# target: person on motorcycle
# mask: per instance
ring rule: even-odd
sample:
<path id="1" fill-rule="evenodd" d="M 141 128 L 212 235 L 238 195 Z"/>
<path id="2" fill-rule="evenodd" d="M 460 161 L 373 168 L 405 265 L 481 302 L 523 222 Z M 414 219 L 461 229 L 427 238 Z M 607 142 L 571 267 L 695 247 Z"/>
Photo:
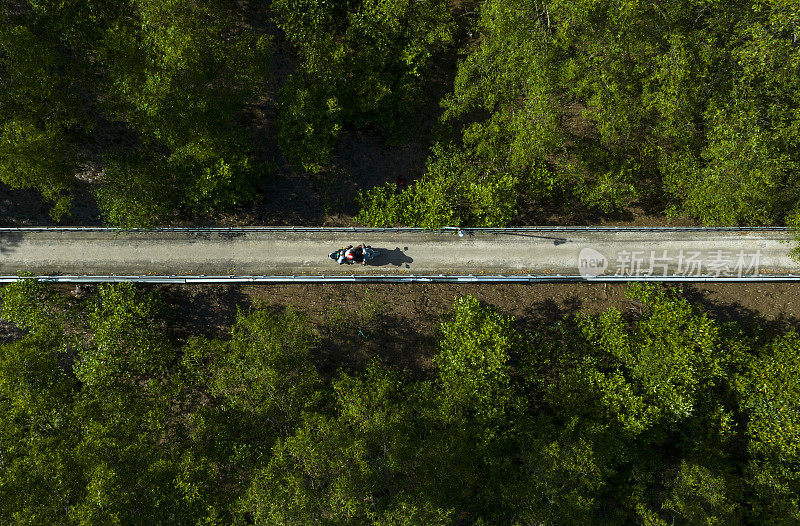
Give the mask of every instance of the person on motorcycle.
<path id="1" fill-rule="evenodd" d="M 348 245 L 329 254 L 330 258 L 335 260 L 338 264 L 343 264 L 348 261 L 346 257 L 348 250 L 352 249 L 352 245 Z"/>
<path id="2" fill-rule="evenodd" d="M 362 244 L 357 247 L 353 248 L 351 244 L 345 253 L 345 257 L 352 262 L 359 262 L 363 265 L 366 265 L 366 261 L 364 257 L 366 246 L 363 242 Z"/>

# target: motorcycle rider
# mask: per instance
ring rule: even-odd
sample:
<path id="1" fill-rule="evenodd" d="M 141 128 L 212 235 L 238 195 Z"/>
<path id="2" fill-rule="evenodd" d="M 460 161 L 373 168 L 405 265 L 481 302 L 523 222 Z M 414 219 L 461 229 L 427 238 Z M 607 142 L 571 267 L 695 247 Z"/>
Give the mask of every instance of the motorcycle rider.
<path id="1" fill-rule="evenodd" d="M 345 252 L 344 256 L 349 260 L 353 262 L 359 262 L 363 265 L 366 265 L 366 261 L 364 257 L 366 246 L 363 242 L 362 244 L 354 248 L 353 248 L 351 244 Z"/>
<path id="2" fill-rule="evenodd" d="M 335 260 L 338 264 L 343 264 L 347 261 L 346 254 L 348 250 L 352 249 L 352 245 L 348 245 L 329 254 L 330 258 Z"/>
<path id="3" fill-rule="evenodd" d="M 349 245 L 333 252 L 329 254 L 329 258 L 333 259 L 339 264 L 360 262 L 362 265 L 366 265 L 367 259 L 367 250 L 368 246 L 363 243 L 356 247 Z"/>

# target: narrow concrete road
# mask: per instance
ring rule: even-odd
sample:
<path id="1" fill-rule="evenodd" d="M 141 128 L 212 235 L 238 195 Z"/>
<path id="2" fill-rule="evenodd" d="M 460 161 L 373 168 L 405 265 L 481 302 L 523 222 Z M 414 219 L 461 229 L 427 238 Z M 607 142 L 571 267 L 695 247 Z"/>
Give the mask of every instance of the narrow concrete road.
<path id="1" fill-rule="evenodd" d="M 22 230 L 0 229 L 0 276 L 13 276 L 21 273 L 101 276 L 118 275 L 235 275 L 239 276 L 369 274 L 394 275 L 537 275 L 736 276 L 800 274 L 800 266 L 787 255 L 793 245 L 791 233 L 783 231 L 746 231 L 724 232 L 687 230 L 663 231 L 622 230 L 616 231 L 521 231 L 494 233 L 467 230 L 463 238 L 452 231 L 399 232 L 390 230 L 355 233 L 346 231 L 300 232 L 283 231 L 193 232 L 154 231 L 148 232 L 120 232 L 112 230 Z M 382 254 L 369 265 L 338 265 L 326 256 L 341 245 L 362 243 L 370 244 Z"/>

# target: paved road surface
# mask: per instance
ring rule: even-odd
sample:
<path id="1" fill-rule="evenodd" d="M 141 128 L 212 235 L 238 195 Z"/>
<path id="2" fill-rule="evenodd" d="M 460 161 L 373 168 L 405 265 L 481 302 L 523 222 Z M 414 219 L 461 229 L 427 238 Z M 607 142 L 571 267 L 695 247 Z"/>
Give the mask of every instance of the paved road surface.
<path id="1" fill-rule="evenodd" d="M 390 230 L 355 233 L 343 231 L 297 232 L 286 231 L 188 232 L 183 231 L 121 232 L 110 230 L 73 230 L 62 231 L 42 230 L 0 230 L 0 276 L 11 276 L 26 272 L 36 275 L 235 275 L 239 276 L 368 274 L 395 275 L 639 275 L 670 276 L 699 275 L 716 276 L 800 274 L 800 266 L 788 256 L 792 234 L 784 231 L 644 231 L 636 230 L 567 232 L 563 231 L 521 231 L 497 233 L 468 230 L 463 238 L 452 231 L 399 232 Z M 380 251 L 381 255 L 371 265 L 338 265 L 327 257 L 328 253 L 346 244 L 365 242 Z"/>

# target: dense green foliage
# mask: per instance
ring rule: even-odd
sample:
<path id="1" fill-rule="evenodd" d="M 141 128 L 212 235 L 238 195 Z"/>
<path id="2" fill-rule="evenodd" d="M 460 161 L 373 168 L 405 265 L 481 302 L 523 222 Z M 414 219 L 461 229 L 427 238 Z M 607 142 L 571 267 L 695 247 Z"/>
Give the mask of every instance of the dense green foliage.
<path id="1" fill-rule="evenodd" d="M 280 137 L 283 153 L 298 167 L 314 172 L 327 168 L 338 136 L 344 126 L 372 127 L 388 136 L 403 134 L 404 119 L 420 100 L 423 78 L 434 55 L 451 41 L 451 23 L 446 0 L 347 0 L 339 2 L 324 0 L 277 0 L 271 5 L 277 14 L 277 22 L 302 59 L 300 70 L 290 78 L 280 94 L 281 126 Z"/>
<path id="2" fill-rule="evenodd" d="M 44 285 L 28 282 L 8 286 L 3 292 L 3 316 L 27 332 L 0 349 L 0 522 L 42 524 L 620 524 L 791 524 L 800 521 L 800 389 L 800 338 L 793 332 L 769 337 L 719 323 L 674 294 L 646 286 L 629 289 L 637 310 L 561 319 L 560 323 L 526 327 L 469 297 L 458 299 L 440 326 L 430 375 L 416 378 L 375 361 L 363 369 L 341 370 L 331 378 L 318 372 L 317 354 L 333 344 L 330 335 L 350 324 L 342 319 L 323 330 L 293 310 L 280 313 L 266 307 L 239 313 L 228 338 L 176 340 L 169 328 L 170 311 L 156 294 L 128 286 L 103 286 L 85 301 L 66 300 Z"/>
<path id="3" fill-rule="evenodd" d="M 68 211 L 70 200 L 68 193 L 71 175 L 77 164 L 77 145 L 68 131 L 80 118 L 79 101 L 73 87 L 75 80 L 67 77 L 66 73 L 72 69 L 67 57 L 61 56 L 56 48 L 57 42 L 48 41 L 48 35 L 38 37 L 28 28 L 1 20 L 0 30 L 0 180 L 14 188 L 37 188 L 53 205 L 52 216 L 59 217 Z"/>
<path id="4" fill-rule="evenodd" d="M 53 218 L 68 214 L 75 180 L 89 181 L 107 223 L 126 226 L 157 224 L 221 211 L 254 197 L 258 179 L 283 162 L 266 156 L 265 130 L 276 137 L 281 154 L 298 172 L 346 174 L 338 146 L 342 139 L 368 135 L 377 144 L 420 135 L 431 147 L 426 172 L 412 185 L 399 189 L 392 183 L 361 189 L 359 222 L 371 225 L 443 226 L 502 226 L 521 220 L 546 203 L 607 214 L 636 203 L 649 210 L 690 215 L 706 224 L 780 224 L 800 220 L 800 31 L 800 12 L 794 0 L 673 0 L 658 3 L 642 0 L 484 0 L 472 3 L 441 0 L 278 0 L 258 6 L 208 0 L 126 1 L 85 0 L 53 1 L 13 0 L 0 6 L 0 181 L 14 188 L 36 188 L 52 205 Z M 440 126 L 420 125 L 436 117 L 429 107 L 452 80 L 452 90 L 441 99 Z M 275 67 L 270 61 L 273 48 L 282 54 Z M 268 79 L 275 78 L 276 94 L 268 93 Z"/>
<path id="5" fill-rule="evenodd" d="M 517 210 L 518 177 L 510 173 L 493 173 L 487 176 L 468 154 L 454 150 L 445 150 L 438 144 L 434 150 L 434 157 L 429 160 L 427 174 L 407 190 L 398 191 L 395 183 L 391 182 L 359 195 L 361 207 L 358 219 L 363 223 L 373 226 L 385 227 L 403 225 L 431 228 L 456 225 L 479 227 L 500 227 L 510 224 Z"/>
<path id="6" fill-rule="evenodd" d="M 13 187 L 36 188 L 55 205 L 51 213 L 56 219 L 69 210 L 71 187 L 77 175 L 88 166 L 99 167 L 101 174 L 94 190 L 108 223 L 131 226 L 167 221 L 177 213 L 209 212 L 248 198 L 256 169 L 249 160 L 251 145 L 239 122 L 246 105 L 264 90 L 269 62 L 267 37 L 239 22 L 240 15 L 225 2 L 184 0 L 131 2 L 77 1 L 63 2 L 24 2 L 3 7 L 0 23 L 0 126 L 0 179 Z"/>
<path id="7" fill-rule="evenodd" d="M 608 211 L 667 192 L 675 208 L 710 224 L 769 224 L 783 221 L 797 211 L 800 194 L 800 95 L 800 10 L 792 0 L 679 0 L 666 2 L 563 0 L 485 0 L 480 7 L 477 45 L 466 51 L 459 65 L 452 94 L 443 101 L 444 117 L 461 135 L 453 147 L 435 149 L 426 177 L 396 198 L 390 186 L 368 193 L 361 219 L 370 224 L 398 223 L 441 226 L 456 220 L 462 225 L 508 224 L 520 196 L 540 197 L 571 194 L 588 207 Z M 476 192 L 483 203 L 501 203 L 512 212 L 474 214 L 460 211 Z"/>

